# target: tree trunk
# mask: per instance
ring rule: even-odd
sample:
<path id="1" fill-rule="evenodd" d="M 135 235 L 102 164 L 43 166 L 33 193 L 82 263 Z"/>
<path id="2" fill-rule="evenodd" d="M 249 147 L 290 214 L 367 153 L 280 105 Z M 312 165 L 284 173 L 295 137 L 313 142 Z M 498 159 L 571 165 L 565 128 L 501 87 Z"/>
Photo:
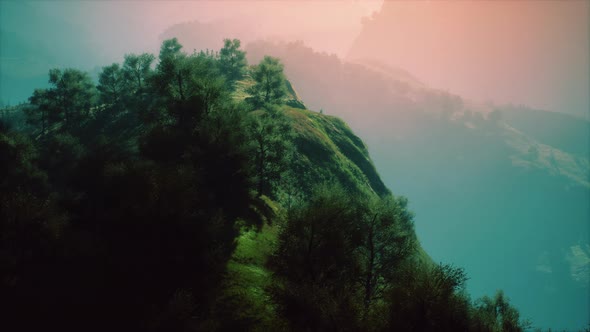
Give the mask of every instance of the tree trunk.
<path id="1" fill-rule="evenodd" d="M 365 297 L 364 299 L 365 319 L 368 314 L 369 308 L 371 303 L 373 291 L 373 278 L 375 254 L 373 239 L 374 234 L 373 233 L 373 228 L 371 227 L 368 237 L 369 260 L 368 263 L 367 273 L 365 281 Z"/>

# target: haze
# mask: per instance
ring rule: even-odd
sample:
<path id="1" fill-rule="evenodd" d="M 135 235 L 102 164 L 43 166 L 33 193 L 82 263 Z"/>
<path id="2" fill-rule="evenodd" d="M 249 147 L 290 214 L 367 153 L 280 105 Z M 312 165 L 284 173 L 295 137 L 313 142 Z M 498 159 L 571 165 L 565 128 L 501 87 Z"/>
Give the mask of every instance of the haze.
<path id="1" fill-rule="evenodd" d="M 366 57 L 376 57 L 390 64 L 406 69 L 433 87 L 445 89 L 468 98 L 499 103 L 523 104 L 537 108 L 568 113 L 587 117 L 589 108 L 589 53 L 589 37 L 588 33 L 589 1 L 424 1 L 420 2 L 386 1 L 380 13 L 366 23 L 365 29 L 347 56 L 351 58 Z"/>
<path id="2" fill-rule="evenodd" d="M 348 51 L 353 39 L 360 31 L 362 17 L 370 14 L 381 6 L 378 1 L 306 2 L 245 1 L 225 2 L 221 1 L 135 2 L 66 1 L 32 2 L 0 1 L 0 26 L 2 37 L 0 41 L 0 97 L 5 103 L 9 102 L 13 104 L 26 100 L 36 86 L 46 83 L 46 76 L 49 69 L 56 66 L 93 70 L 98 65 L 107 65 L 115 61 L 121 61 L 124 53 L 152 52 L 157 54 L 163 32 L 175 24 L 194 21 L 205 22 L 229 22 L 234 26 L 249 26 L 250 39 L 265 37 L 299 39 L 318 49 L 343 55 Z M 222 38 L 232 36 L 222 36 L 217 42 L 216 49 L 222 46 Z"/>
<path id="3" fill-rule="evenodd" d="M 121 54 L 146 51 L 157 52 L 162 33 L 172 25 L 191 21 L 208 22 L 224 21 L 239 26 L 247 26 L 252 39 L 269 37 L 303 41 L 317 51 L 324 51 L 348 58 L 367 57 L 376 58 L 409 71 L 428 85 L 480 101 L 521 104 L 543 109 L 568 113 L 587 118 L 589 106 L 588 1 L 422 2 L 386 1 L 382 11 L 372 22 L 366 18 L 380 9 L 383 1 L 262 1 L 98 2 L 23 2 L 2 1 L 1 16 L 0 65 L 2 69 L 0 91 L 3 102 L 17 103 L 26 99 L 36 84 L 26 84 L 27 79 L 39 83 L 51 66 L 72 66 L 90 70 L 98 63 L 106 65 L 121 58 Z M 364 17 L 366 34 L 371 33 L 374 37 L 356 40 L 361 30 Z"/>
<path id="4" fill-rule="evenodd" d="M 282 60 L 288 77 L 308 108 L 343 118 L 368 146 L 383 181 L 396 194 L 407 196 L 416 216 L 416 230 L 424 248 L 435 259 L 465 267 L 470 277 L 471 295 L 493 294 L 495 287 L 505 289 L 525 316 L 544 327 L 577 328 L 587 322 L 590 249 L 588 242 L 589 156 L 589 96 L 589 1 L 422 1 L 168 1 L 54 1 L 24 2 L 0 0 L 0 106 L 25 102 L 35 89 L 47 86 L 48 70 L 57 67 L 73 67 L 90 72 L 95 80 L 102 67 L 123 60 L 123 54 L 149 52 L 157 55 L 162 40 L 177 36 L 186 51 L 221 48 L 223 38 L 240 38 L 252 65 L 268 51 Z M 498 108 L 506 114 L 502 126 L 492 122 L 486 113 Z M 303 43 L 284 44 L 298 39 Z"/>

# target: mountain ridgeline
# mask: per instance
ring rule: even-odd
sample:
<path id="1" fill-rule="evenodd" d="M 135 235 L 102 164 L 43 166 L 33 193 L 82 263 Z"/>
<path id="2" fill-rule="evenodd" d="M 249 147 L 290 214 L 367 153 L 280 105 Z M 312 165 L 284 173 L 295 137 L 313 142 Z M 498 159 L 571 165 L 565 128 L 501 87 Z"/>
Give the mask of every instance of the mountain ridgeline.
<path id="1" fill-rule="evenodd" d="M 285 76 L 281 59 L 265 56 L 255 65 L 249 66 L 238 40 L 226 40 L 220 52 L 203 51 L 186 54 L 176 39 L 164 40 L 159 56 L 127 54 L 123 62 L 104 67 L 96 85 L 87 74 L 75 69 L 54 69 L 49 72 L 49 88 L 36 90 L 26 105 L 3 109 L 0 127 L 0 287 L 3 330 L 232 331 L 240 330 L 255 331 L 521 331 L 527 326 L 502 292 L 472 302 L 465 290 L 467 277 L 463 269 L 445 264 L 435 264 L 422 249 L 414 231 L 414 218 L 404 197 L 393 195 L 380 179 L 364 144 L 341 119 L 308 110 Z"/>
<path id="2" fill-rule="evenodd" d="M 374 59 L 361 58 L 351 62 L 315 50 L 300 42 L 290 43 L 259 41 L 246 46 L 249 62 L 256 62 L 266 54 L 281 58 L 289 78 L 308 107 L 342 118 L 366 144 L 384 183 L 396 193 L 409 197 L 411 210 L 417 214 L 416 232 L 425 250 L 437 261 L 451 261 L 469 271 L 468 291 L 477 298 L 498 288 L 506 291 L 525 317 L 530 318 L 538 328 L 573 331 L 588 325 L 589 302 L 590 248 L 588 237 L 590 230 L 590 122 L 564 113 L 539 110 L 520 105 L 503 105 L 473 101 L 453 93 L 428 86 L 408 72 Z M 555 303 L 569 303 L 567 307 L 556 309 Z M 376 57 L 383 54 L 375 50 L 372 54 Z"/>

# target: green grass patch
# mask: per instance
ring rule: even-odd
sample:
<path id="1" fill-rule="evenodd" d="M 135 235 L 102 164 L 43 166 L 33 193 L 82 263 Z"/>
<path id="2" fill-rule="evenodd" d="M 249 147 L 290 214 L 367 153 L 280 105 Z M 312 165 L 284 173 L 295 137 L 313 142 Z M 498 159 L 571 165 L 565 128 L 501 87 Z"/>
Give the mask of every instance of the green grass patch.
<path id="1" fill-rule="evenodd" d="M 222 296 L 217 302 L 215 315 L 223 318 L 220 322 L 222 326 L 217 327 L 222 330 L 233 330 L 233 329 L 253 331 L 267 331 L 280 329 L 283 323 L 277 319 L 276 309 L 268 292 L 268 287 L 272 280 L 271 272 L 266 268 L 266 262 L 275 249 L 278 233 L 278 227 L 276 223 L 271 226 L 265 224 L 259 232 L 253 229 L 244 229 L 237 241 L 237 247 L 227 266 L 227 274 L 224 282 Z"/>

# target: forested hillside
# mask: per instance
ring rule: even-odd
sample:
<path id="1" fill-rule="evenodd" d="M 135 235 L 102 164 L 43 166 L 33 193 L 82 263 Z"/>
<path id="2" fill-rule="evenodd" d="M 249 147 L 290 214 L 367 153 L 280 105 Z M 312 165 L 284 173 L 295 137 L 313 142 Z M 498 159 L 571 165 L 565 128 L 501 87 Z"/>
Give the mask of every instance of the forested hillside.
<path id="1" fill-rule="evenodd" d="M 414 218 L 404 197 L 393 195 L 380 179 L 364 144 L 341 119 L 308 110 L 286 78 L 280 59 L 266 56 L 250 67 L 238 40 L 225 40 L 222 50 L 185 53 L 176 39 L 164 40 L 158 57 L 150 54 L 127 54 L 123 62 L 104 67 L 96 83 L 86 73 L 73 68 L 50 70 L 48 89 L 37 89 L 26 105 L 3 109 L 0 129 L 0 326 L 7 331 L 58 330 L 71 331 L 273 331 L 522 331 L 526 324 L 502 292 L 472 302 L 465 290 L 466 274 L 460 267 L 434 263 L 422 249 L 414 231 Z"/>
<path id="2" fill-rule="evenodd" d="M 532 319 L 537 327 L 559 330 L 575 330 L 587 325 L 589 308 L 590 247 L 588 241 L 590 224 L 590 122 L 564 113 L 537 110 L 523 105 L 501 105 L 474 101 L 454 93 L 426 85 L 407 72 L 375 60 L 362 59 L 353 63 L 316 51 L 302 43 L 276 43 L 260 41 L 246 46 L 249 61 L 256 62 L 266 54 L 281 58 L 288 76 L 307 106 L 342 118 L 367 145 L 383 181 L 394 193 L 408 196 L 410 209 L 417 215 L 416 231 L 425 250 L 437 261 L 451 261 L 465 268 L 471 277 L 467 289 L 476 297 L 501 288 L 508 293 L 523 315 Z M 570 307 L 557 309 L 556 303 L 569 303 Z"/>

